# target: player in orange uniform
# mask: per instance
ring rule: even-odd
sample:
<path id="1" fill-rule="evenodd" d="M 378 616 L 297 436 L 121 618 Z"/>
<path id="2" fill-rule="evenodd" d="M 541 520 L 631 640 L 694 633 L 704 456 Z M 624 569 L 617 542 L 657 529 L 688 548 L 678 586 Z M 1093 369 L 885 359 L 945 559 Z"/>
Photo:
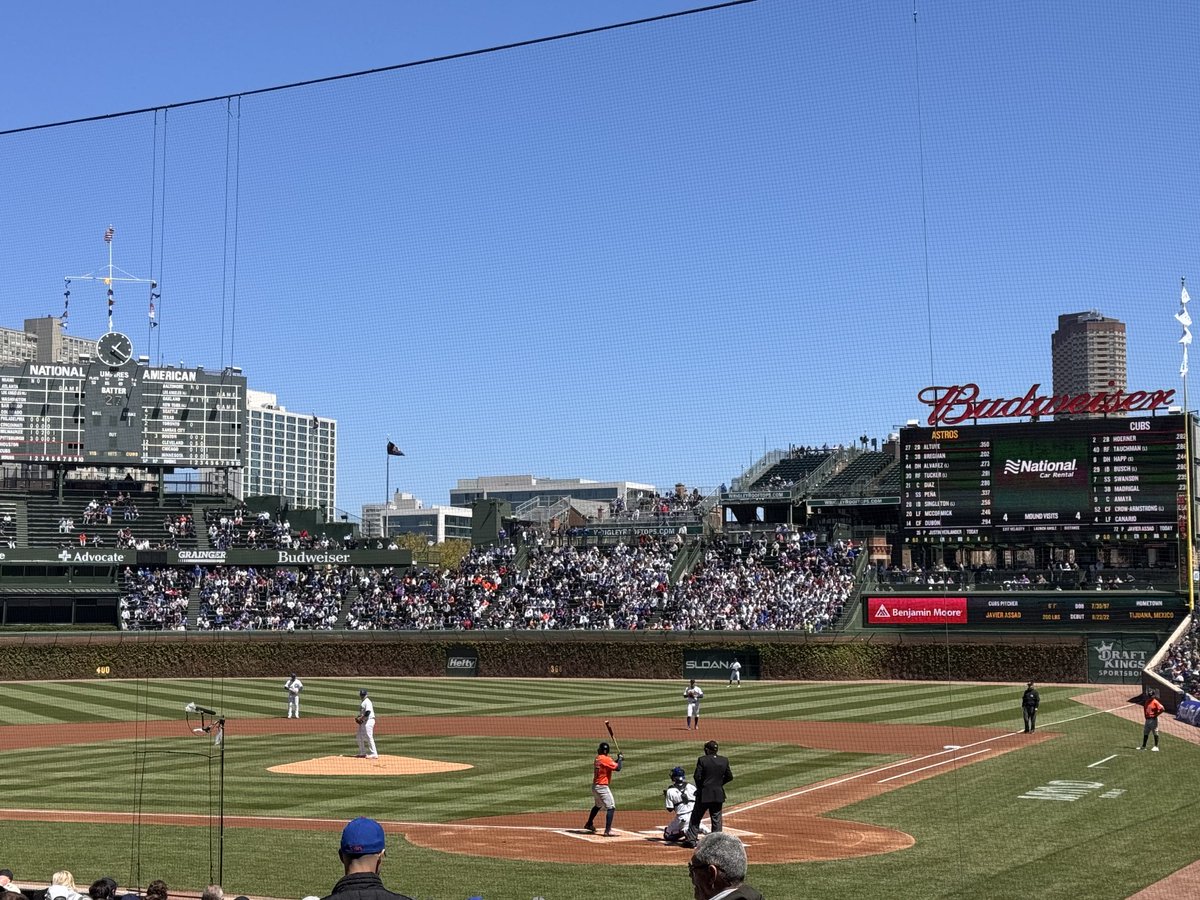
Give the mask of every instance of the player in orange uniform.
<path id="1" fill-rule="evenodd" d="M 597 755 L 594 761 L 594 774 L 592 788 L 593 804 L 584 831 L 595 834 L 594 819 L 602 806 L 606 811 L 605 829 L 602 836 L 612 837 L 612 823 L 615 812 L 615 802 L 610 787 L 612 773 L 622 771 L 623 755 L 618 753 L 615 761 L 608 755 L 610 750 L 609 743 L 603 742 L 598 745 Z"/>
<path id="2" fill-rule="evenodd" d="M 1159 692 L 1155 689 L 1151 689 L 1148 693 L 1148 698 L 1143 707 L 1145 720 L 1142 743 L 1138 750 L 1145 750 L 1149 736 L 1153 732 L 1154 740 L 1153 752 L 1159 751 L 1159 741 L 1158 718 L 1165 711 L 1164 707 L 1157 698 Z"/>

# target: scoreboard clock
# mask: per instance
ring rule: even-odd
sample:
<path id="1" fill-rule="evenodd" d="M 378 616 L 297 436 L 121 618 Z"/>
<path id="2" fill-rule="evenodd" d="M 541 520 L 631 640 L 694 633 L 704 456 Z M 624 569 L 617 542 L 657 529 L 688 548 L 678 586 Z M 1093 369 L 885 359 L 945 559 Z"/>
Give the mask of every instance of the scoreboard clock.
<path id="1" fill-rule="evenodd" d="M 1027 537 L 1040 532 L 1093 538 L 1174 539 L 1180 534 L 1179 517 L 1186 508 L 1187 458 L 1184 415 L 1170 415 L 1147 418 L 1116 418 L 1042 423 L 902 429 L 901 437 L 903 529 L 908 540 L 994 541 L 1007 535 Z"/>
<path id="2" fill-rule="evenodd" d="M 97 361 L 60 364 L 27 363 L 21 366 L 0 367 L 0 461 L 11 462 L 96 464 L 175 468 L 234 468 L 243 466 L 246 452 L 246 379 L 239 374 L 191 369 L 154 367 L 133 363 L 133 345 L 127 335 L 110 331 L 97 341 Z"/>

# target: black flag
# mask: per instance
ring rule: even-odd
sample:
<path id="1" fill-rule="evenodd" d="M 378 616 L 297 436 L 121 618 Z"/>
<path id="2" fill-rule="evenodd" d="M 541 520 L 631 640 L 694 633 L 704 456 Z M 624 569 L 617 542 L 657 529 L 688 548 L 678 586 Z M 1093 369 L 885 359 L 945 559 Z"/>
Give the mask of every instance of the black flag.
<path id="1" fill-rule="evenodd" d="M 406 455 L 400 450 L 394 442 L 388 440 L 387 449 L 387 455 L 392 456 L 402 456 Z"/>

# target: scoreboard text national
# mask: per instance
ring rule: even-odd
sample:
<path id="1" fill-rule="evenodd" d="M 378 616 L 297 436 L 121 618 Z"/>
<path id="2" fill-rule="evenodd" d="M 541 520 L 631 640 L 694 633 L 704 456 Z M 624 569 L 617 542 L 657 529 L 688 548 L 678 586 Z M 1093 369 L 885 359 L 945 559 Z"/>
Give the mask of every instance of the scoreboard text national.
<path id="1" fill-rule="evenodd" d="M 246 440 L 246 379 L 241 374 L 210 372 L 200 369 L 160 368 L 115 361 L 60 364 L 27 363 L 18 367 L 0 367 L 0 461 L 171 467 L 240 467 L 244 463 Z"/>
<path id="2" fill-rule="evenodd" d="M 1183 415 L 1171 415 L 1148 418 L 1115 418 L 1042 423 L 902 429 L 901 436 L 903 526 L 908 540 L 997 541 L 1009 534 L 1026 540 L 1039 531 L 1084 538 L 1175 539 L 1180 532 L 1178 523 L 1186 504 L 1186 453 Z"/>

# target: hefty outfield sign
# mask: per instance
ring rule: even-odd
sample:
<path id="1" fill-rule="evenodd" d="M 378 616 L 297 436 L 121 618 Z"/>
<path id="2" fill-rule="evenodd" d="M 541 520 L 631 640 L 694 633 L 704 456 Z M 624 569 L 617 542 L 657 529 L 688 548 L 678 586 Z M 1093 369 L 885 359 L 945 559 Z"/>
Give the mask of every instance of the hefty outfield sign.
<path id="1" fill-rule="evenodd" d="M 469 677 L 478 675 L 478 654 L 474 647 L 458 645 L 450 647 L 447 652 L 445 668 L 445 675 L 455 677 Z"/>
<path id="2" fill-rule="evenodd" d="M 938 598 L 897 596 L 899 597 L 868 597 L 866 607 L 867 615 L 866 624 L 896 626 L 942 624 L 967 624 L 967 597 L 944 597 Z"/>

